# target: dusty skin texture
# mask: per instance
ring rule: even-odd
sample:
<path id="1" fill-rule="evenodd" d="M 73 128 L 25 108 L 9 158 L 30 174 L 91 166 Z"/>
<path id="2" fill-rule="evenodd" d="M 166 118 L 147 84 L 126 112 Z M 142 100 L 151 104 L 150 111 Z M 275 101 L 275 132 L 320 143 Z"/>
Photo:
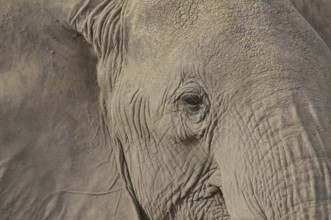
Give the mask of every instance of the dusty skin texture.
<path id="1" fill-rule="evenodd" d="M 212 219 L 331 219 L 331 52 L 331 0 L 195 0 L 111 0 L 56 0 L 0 0 L 0 220 L 32 220 L 151 219 L 155 220 Z"/>

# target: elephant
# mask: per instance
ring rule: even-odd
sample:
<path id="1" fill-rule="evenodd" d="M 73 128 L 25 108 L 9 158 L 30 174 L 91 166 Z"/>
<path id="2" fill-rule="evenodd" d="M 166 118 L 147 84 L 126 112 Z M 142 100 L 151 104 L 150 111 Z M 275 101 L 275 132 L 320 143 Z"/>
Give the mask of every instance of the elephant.
<path id="1" fill-rule="evenodd" d="M 194 219 L 330 219 L 331 211 L 331 1 L 283 0 L 139 0 L 1 0 L 0 19 L 0 92 L 0 219 L 115 219 L 153 219 L 157 220 Z"/>

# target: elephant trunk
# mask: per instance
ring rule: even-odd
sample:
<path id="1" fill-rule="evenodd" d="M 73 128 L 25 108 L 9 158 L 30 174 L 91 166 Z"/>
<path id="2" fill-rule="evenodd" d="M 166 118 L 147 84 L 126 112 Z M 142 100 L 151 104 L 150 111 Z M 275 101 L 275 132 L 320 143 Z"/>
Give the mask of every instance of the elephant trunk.
<path id="1" fill-rule="evenodd" d="M 257 186 L 260 182 L 265 187 L 258 189 L 254 189 L 260 194 L 260 203 L 265 214 L 268 219 L 327 219 L 331 211 L 331 176 L 330 178 L 331 152 L 330 148 L 331 140 L 330 117 L 331 115 L 327 106 L 322 106 L 321 102 L 303 101 L 303 103 L 298 103 L 298 99 L 291 99 L 292 104 L 277 109 L 277 112 L 265 118 L 265 122 L 262 123 L 265 128 L 265 135 L 261 138 L 262 142 L 260 159 L 261 161 L 253 177 Z M 325 101 L 322 103 L 329 103 Z"/>
<path id="2" fill-rule="evenodd" d="M 217 140 L 216 159 L 223 173 L 221 186 L 230 216 L 234 219 L 328 219 L 331 212 L 331 134 L 329 95 L 319 96 L 297 89 L 298 93 L 288 96 L 285 91 L 271 94 L 260 94 L 260 99 L 250 100 L 250 106 L 233 107 L 232 116 L 222 122 L 225 129 L 218 131 L 222 134 Z"/>
<path id="3" fill-rule="evenodd" d="M 330 162 L 328 165 L 328 159 L 321 156 L 312 156 L 297 161 L 292 164 L 289 164 L 285 167 L 275 171 L 269 178 L 265 178 L 266 185 L 265 195 L 260 199 L 266 202 L 263 208 L 266 218 L 268 219 L 328 219 L 331 211 L 331 201 L 330 168 Z"/>

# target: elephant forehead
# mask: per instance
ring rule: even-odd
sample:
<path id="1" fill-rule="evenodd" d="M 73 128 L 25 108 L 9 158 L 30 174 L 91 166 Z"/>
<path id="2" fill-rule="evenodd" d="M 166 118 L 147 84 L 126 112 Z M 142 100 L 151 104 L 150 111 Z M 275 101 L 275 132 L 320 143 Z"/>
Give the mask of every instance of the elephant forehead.
<path id="1" fill-rule="evenodd" d="M 161 40 L 165 41 L 175 38 L 173 37 L 187 36 L 196 31 L 202 32 L 203 31 L 207 32 L 216 27 L 222 28 L 218 25 L 223 24 L 224 27 L 233 16 L 233 12 L 229 12 L 226 7 L 222 7 L 221 1 L 209 1 L 207 4 L 202 1 L 151 1 L 145 0 L 131 6 L 133 27 L 135 33 L 149 36 L 151 40 Z"/>
<path id="2" fill-rule="evenodd" d="M 128 47 L 128 54 L 127 59 L 132 68 L 137 77 L 143 75 L 150 79 L 156 78 L 151 84 L 164 82 L 165 85 L 179 74 L 178 66 L 185 65 L 188 72 L 195 67 L 191 63 L 206 67 L 205 72 L 209 81 L 226 83 L 231 82 L 227 86 L 232 88 L 241 87 L 242 83 L 240 79 L 252 80 L 260 73 L 280 72 L 284 74 L 301 71 L 304 65 L 317 66 L 312 63 L 306 62 L 316 60 L 315 55 L 320 54 L 319 48 L 324 51 L 328 51 L 320 41 L 315 32 L 310 29 L 306 21 L 302 19 L 294 8 L 285 0 L 274 1 L 262 0 L 256 1 L 240 0 L 178 1 L 151 1 L 145 0 L 130 5 L 128 9 Z M 238 86 L 234 86 L 233 78 L 235 79 Z M 290 71 L 282 71 L 286 68 L 291 69 Z M 302 54 L 299 58 L 296 54 Z M 288 60 L 294 61 L 288 64 Z"/>
<path id="3" fill-rule="evenodd" d="M 269 37 L 275 23 L 285 22 L 278 17 L 289 17 L 289 7 L 282 1 L 273 2 L 262 0 L 258 1 L 236 0 L 229 1 L 225 0 L 193 1 L 186 0 L 180 1 L 156 1 L 146 0 L 131 4 L 128 10 L 127 28 L 129 39 L 129 44 L 128 48 L 134 53 L 134 58 L 149 60 L 168 55 L 175 51 L 174 55 L 183 54 L 197 54 L 201 61 L 204 62 L 201 58 L 205 58 L 208 63 L 210 56 L 215 56 L 215 53 L 222 52 L 227 45 L 232 46 L 231 54 L 241 47 L 245 47 L 249 38 L 257 38 L 266 39 L 265 35 Z M 284 16 L 278 16 L 281 12 Z M 177 60 L 179 56 L 175 56 Z"/>
<path id="4" fill-rule="evenodd" d="M 223 43 L 229 45 L 234 38 L 233 31 L 236 23 L 244 24 L 240 17 L 236 17 L 226 6 L 222 7 L 221 1 L 209 1 L 211 4 L 206 4 L 201 1 L 161 1 L 157 2 L 153 1 L 139 1 L 139 4 L 132 4 L 127 20 L 128 42 L 128 47 L 130 56 L 130 60 L 137 60 L 137 62 L 152 62 L 152 66 L 159 65 L 163 63 L 173 64 L 186 61 L 193 62 L 195 58 L 198 58 L 199 62 L 204 63 L 209 61 L 211 56 L 215 56 L 219 51 Z M 237 31 L 237 38 L 245 32 L 243 31 Z M 157 62 L 158 58 L 161 62 Z"/>
<path id="5" fill-rule="evenodd" d="M 290 4 L 285 0 L 274 1 L 262 0 L 257 1 L 243 0 L 183 0 L 179 1 L 171 0 L 158 1 L 154 0 L 144 0 L 142 1 L 133 1 L 128 10 L 133 21 L 136 32 L 144 33 L 148 32 L 157 39 L 161 36 L 171 35 L 172 37 L 180 35 L 186 35 L 195 30 L 202 32 L 207 32 L 214 29 L 223 29 L 236 27 L 238 25 L 247 25 L 247 27 L 254 26 L 253 20 L 260 20 L 259 26 L 263 26 L 263 22 L 268 20 L 281 12 L 285 8 L 289 8 Z"/>

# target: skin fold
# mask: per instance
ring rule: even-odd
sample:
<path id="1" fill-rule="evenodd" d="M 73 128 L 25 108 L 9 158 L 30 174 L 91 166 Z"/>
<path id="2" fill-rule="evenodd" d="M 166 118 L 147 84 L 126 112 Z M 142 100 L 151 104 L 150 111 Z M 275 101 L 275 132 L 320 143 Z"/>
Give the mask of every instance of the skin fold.
<path id="1" fill-rule="evenodd" d="M 331 96 L 331 1 L 280 0 L 276 1 L 222 0 L 194 1 L 108 0 L 34 1 L 18 0 L 7 2 L 2 0 L 0 35 L 1 39 L 0 82 L 0 125 L 0 219 L 268 219 L 328 219 L 331 213 Z"/>

